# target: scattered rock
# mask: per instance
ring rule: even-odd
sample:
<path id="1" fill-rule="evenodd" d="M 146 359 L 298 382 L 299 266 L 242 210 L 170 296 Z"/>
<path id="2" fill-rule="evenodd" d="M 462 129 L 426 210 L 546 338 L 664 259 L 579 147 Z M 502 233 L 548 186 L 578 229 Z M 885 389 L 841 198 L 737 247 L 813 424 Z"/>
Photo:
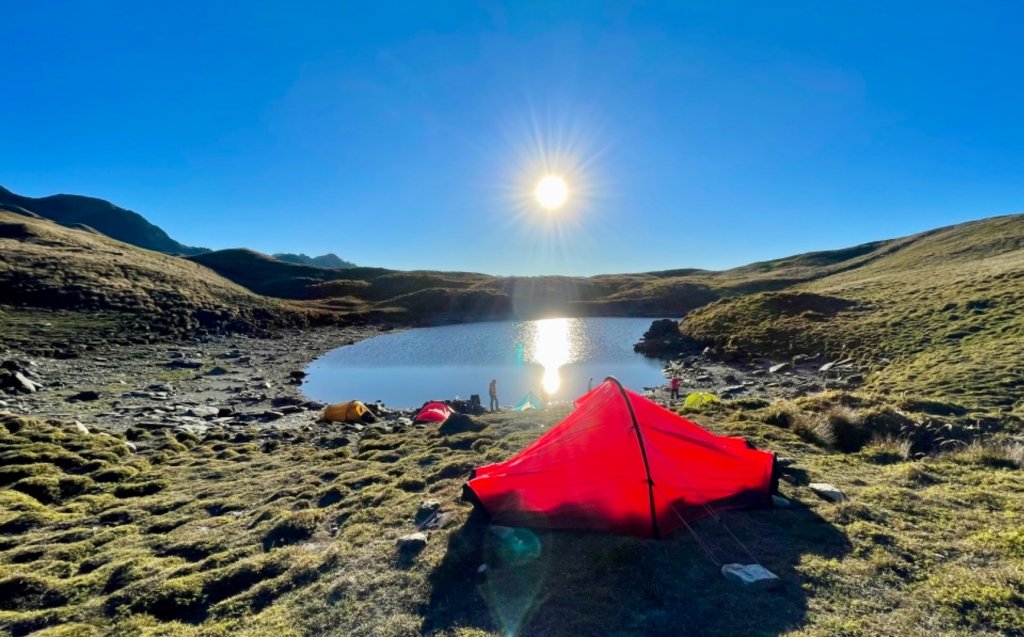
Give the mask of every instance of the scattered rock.
<path id="1" fill-rule="evenodd" d="M 40 384 L 33 381 L 28 378 L 20 371 L 14 371 L 13 374 L 4 376 L 3 384 L 7 387 L 23 393 L 33 393 L 42 388 Z"/>
<path id="2" fill-rule="evenodd" d="M 205 373 L 209 376 L 220 376 L 228 374 L 229 370 L 221 366 L 215 366 Z"/>
<path id="3" fill-rule="evenodd" d="M 78 432 L 84 435 L 89 435 L 90 433 L 89 429 L 85 425 L 79 421 L 75 420 L 73 424 Z"/>
<path id="4" fill-rule="evenodd" d="M 776 495 L 771 496 L 773 506 L 782 508 L 789 507 L 791 503 L 789 499 Z"/>
<path id="5" fill-rule="evenodd" d="M 428 539 L 424 533 L 418 532 L 403 536 L 397 539 L 396 544 L 399 552 L 406 556 L 413 556 L 419 553 L 426 547 Z"/>
<path id="6" fill-rule="evenodd" d="M 67 398 L 68 402 L 80 402 L 94 401 L 99 399 L 101 395 L 97 392 L 92 390 L 85 390 Z"/>
<path id="7" fill-rule="evenodd" d="M 186 415 L 194 417 L 206 419 L 218 417 L 220 412 L 219 408 L 207 406 L 198 406 L 187 409 Z"/>
<path id="8" fill-rule="evenodd" d="M 422 503 L 416 513 L 414 519 L 416 524 L 419 525 L 431 517 L 440 507 L 440 502 L 433 500 L 427 500 Z"/>
<path id="9" fill-rule="evenodd" d="M 787 371 L 791 368 L 791 364 L 787 362 L 784 362 L 771 366 L 768 371 L 773 374 L 782 372 Z"/>
<path id="10" fill-rule="evenodd" d="M 771 589 L 777 587 L 781 582 L 777 576 L 759 564 L 727 564 L 722 566 L 721 572 L 725 578 L 734 583 L 746 587 L 762 589 Z"/>
<path id="11" fill-rule="evenodd" d="M 284 417 L 286 415 L 280 411 L 268 410 L 261 414 L 260 418 L 264 420 L 277 420 Z"/>
<path id="12" fill-rule="evenodd" d="M 812 483 L 808 485 L 815 494 L 824 499 L 836 503 L 845 501 L 847 499 L 844 493 L 839 489 L 833 485 L 828 483 Z"/>
<path id="13" fill-rule="evenodd" d="M 174 368 L 195 369 L 201 368 L 203 365 L 202 359 L 188 358 L 175 358 L 168 363 L 168 367 Z"/>

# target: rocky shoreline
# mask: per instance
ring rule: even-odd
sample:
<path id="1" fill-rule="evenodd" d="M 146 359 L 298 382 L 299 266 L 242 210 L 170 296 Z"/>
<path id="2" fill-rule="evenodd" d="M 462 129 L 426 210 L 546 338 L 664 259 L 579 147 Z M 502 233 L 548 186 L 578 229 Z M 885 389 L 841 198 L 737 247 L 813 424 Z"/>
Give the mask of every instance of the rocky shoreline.
<path id="1" fill-rule="evenodd" d="M 277 429 L 292 429 L 314 423 L 324 405 L 301 394 L 302 370 L 315 358 L 332 349 L 378 335 L 386 329 L 372 326 L 286 330 L 270 339 L 239 335 L 203 337 L 173 344 L 112 345 L 98 348 L 74 359 L 31 357 L 15 349 L 1 354 L 6 390 L 0 389 L 0 411 L 39 418 L 88 423 L 119 431 L 135 428 L 168 429 L 200 434 L 213 427 L 234 428 L 264 425 Z"/>
<path id="2" fill-rule="evenodd" d="M 302 394 L 303 370 L 311 361 L 334 348 L 377 336 L 390 329 L 382 326 L 353 326 L 281 331 L 272 338 L 240 335 L 208 336 L 175 343 L 100 346 L 74 359 L 32 357 L 16 349 L 0 353 L 0 411 L 39 418 L 81 422 L 121 431 L 133 428 L 163 429 L 200 435 L 215 427 L 231 430 L 256 426 L 278 431 L 313 426 L 325 405 Z M 682 396 L 694 391 L 711 392 L 722 398 L 791 398 L 826 389 L 850 389 L 862 379 L 852 361 L 829 362 L 820 357 L 800 357 L 783 363 L 763 358 L 745 362 L 724 361 L 712 350 L 678 356 L 666 364 L 665 377 L 680 377 Z M 668 385 L 646 388 L 649 396 L 668 404 Z M 380 427 L 396 426 L 404 414 L 393 411 Z"/>

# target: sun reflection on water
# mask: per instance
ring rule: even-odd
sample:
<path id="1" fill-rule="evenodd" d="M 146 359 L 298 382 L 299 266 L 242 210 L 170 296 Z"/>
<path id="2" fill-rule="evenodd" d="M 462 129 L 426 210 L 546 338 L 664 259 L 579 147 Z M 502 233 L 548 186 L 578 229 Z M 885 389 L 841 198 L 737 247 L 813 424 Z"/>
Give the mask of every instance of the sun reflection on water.
<path id="1" fill-rule="evenodd" d="M 582 346 L 581 332 L 578 319 L 555 318 L 531 321 L 532 328 L 527 346 L 527 359 L 543 367 L 542 387 L 545 394 L 550 397 L 557 393 L 563 382 L 559 371 L 562 366 L 580 359 Z"/>

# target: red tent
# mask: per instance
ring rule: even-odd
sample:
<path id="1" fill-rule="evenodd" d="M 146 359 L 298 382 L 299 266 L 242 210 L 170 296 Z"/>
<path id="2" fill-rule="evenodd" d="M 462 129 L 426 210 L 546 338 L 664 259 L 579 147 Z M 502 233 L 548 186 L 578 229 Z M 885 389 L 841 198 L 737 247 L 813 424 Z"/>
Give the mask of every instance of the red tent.
<path id="1" fill-rule="evenodd" d="M 576 410 L 512 459 L 476 469 L 467 486 L 467 497 L 483 508 L 495 524 L 570 529 L 593 529 L 646 537 L 661 537 L 714 510 L 769 504 L 775 481 L 775 453 L 752 449 L 743 439 L 714 435 L 692 422 L 622 387 L 615 379 L 610 378 L 576 402 Z"/>
<path id="2" fill-rule="evenodd" d="M 413 421 L 418 423 L 422 422 L 441 423 L 446 421 L 453 411 L 448 405 L 440 402 L 429 402 L 423 406 Z"/>

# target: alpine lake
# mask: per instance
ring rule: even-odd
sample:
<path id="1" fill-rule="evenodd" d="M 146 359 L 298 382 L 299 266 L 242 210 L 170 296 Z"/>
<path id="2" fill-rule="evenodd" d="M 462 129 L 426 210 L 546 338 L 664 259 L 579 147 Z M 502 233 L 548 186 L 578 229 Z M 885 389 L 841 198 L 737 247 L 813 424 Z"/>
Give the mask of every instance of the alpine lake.
<path id="1" fill-rule="evenodd" d="M 312 398 L 328 403 L 349 400 L 380 401 L 392 408 L 412 408 L 427 401 L 478 396 L 487 407 L 489 382 L 496 379 L 499 402 L 502 408 L 514 406 L 531 393 L 546 402 L 569 402 L 586 392 L 591 380 L 595 386 L 608 376 L 614 376 L 628 388 L 638 391 L 665 383 L 660 362 L 633 352 L 633 346 L 650 326 L 651 318 L 551 318 L 536 320 L 486 322 L 413 329 L 390 333 L 332 350 L 309 365 L 303 391 Z"/>

